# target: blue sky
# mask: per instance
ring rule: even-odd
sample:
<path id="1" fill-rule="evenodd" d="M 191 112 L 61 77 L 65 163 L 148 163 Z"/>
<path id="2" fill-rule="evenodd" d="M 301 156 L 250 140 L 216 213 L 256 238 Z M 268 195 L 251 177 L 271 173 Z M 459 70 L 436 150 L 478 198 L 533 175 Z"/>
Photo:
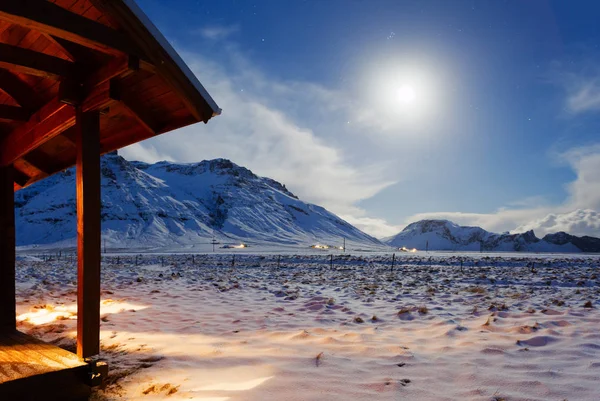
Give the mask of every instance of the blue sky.
<path id="1" fill-rule="evenodd" d="M 280 180 L 303 199 L 321 204 L 376 236 L 390 235 L 417 218 L 438 217 L 499 231 L 532 228 L 539 234 L 564 229 L 575 233 L 600 235 L 600 185 L 595 173 L 600 166 L 600 50 L 600 28 L 597 22 L 600 4 L 592 1 L 476 1 L 298 0 L 238 1 L 139 0 L 140 6 L 183 56 L 223 110 L 223 115 L 204 126 L 189 127 L 177 133 L 183 141 L 160 137 L 124 150 L 125 157 L 155 161 L 161 159 L 189 162 L 224 156 L 261 174 Z M 408 89 L 410 100 L 401 97 Z"/>

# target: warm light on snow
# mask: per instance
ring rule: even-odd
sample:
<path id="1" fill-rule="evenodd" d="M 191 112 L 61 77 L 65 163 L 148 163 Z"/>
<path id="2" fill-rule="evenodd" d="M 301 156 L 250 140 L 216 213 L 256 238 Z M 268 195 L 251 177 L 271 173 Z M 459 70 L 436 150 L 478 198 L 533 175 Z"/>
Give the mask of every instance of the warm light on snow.
<path id="1" fill-rule="evenodd" d="M 254 388 L 260 385 L 275 376 L 268 376 L 264 377 L 255 379 L 239 382 L 231 382 L 231 381 L 220 383 L 216 383 L 193 390 L 194 391 L 207 391 L 211 390 L 226 391 L 238 391 L 249 390 Z"/>
<path id="2" fill-rule="evenodd" d="M 16 319 L 18 323 L 25 321 L 35 325 L 40 325 L 52 322 L 52 321 L 59 320 L 76 319 L 76 306 L 74 305 L 69 307 L 62 305 L 58 306 L 47 305 L 43 308 L 35 308 L 29 312 L 18 315 Z"/>
<path id="3" fill-rule="evenodd" d="M 17 322 L 27 322 L 34 325 L 43 325 L 58 320 L 62 320 L 77 319 L 77 307 L 75 304 L 69 305 L 51 305 L 47 304 L 42 307 L 34 307 L 28 312 L 20 314 L 16 318 Z M 147 306 L 138 305 L 126 302 L 118 301 L 109 299 L 101 301 L 101 314 L 113 314 L 128 311 L 139 311 L 147 308 Z"/>

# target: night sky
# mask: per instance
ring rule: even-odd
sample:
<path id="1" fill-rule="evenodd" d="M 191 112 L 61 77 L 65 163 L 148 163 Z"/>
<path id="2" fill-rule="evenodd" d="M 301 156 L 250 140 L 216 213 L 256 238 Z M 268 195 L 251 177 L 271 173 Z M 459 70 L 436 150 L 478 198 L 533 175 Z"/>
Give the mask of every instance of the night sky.
<path id="1" fill-rule="evenodd" d="M 600 235 L 600 123 L 600 3 L 595 1 L 360 1 L 356 0 L 178 1 L 141 0 L 137 2 L 180 53 L 223 110 L 223 114 L 206 125 L 187 128 L 169 138 L 160 137 L 123 151 L 126 157 L 155 161 L 165 159 L 188 163 L 219 156 L 281 181 L 303 199 L 320 204 L 376 236 L 390 235 L 412 221 L 427 217 L 443 218 L 496 231 L 534 228 L 538 234 L 564 229 L 574 233 Z"/>

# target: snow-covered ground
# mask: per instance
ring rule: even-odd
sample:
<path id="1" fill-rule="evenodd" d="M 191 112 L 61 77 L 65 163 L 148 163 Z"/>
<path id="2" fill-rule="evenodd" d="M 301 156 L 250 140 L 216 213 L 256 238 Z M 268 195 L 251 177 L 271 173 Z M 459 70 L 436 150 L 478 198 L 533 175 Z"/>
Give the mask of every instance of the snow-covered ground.
<path id="1" fill-rule="evenodd" d="M 484 254 L 396 254 L 393 269 L 391 254 L 335 254 L 317 253 L 312 254 L 270 253 L 230 253 L 195 255 L 114 255 L 103 258 L 101 357 L 108 360 L 111 371 L 106 387 L 94 393 L 98 400 L 201 400 L 208 401 L 275 400 L 599 400 L 600 387 L 600 314 L 597 308 L 600 295 L 600 257 L 584 255 Z M 76 308 L 76 270 L 69 256 L 44 261 L 44 256 L 20 254 L 17 270 L 19 329 L 68 348 L 74 348 Z"/>

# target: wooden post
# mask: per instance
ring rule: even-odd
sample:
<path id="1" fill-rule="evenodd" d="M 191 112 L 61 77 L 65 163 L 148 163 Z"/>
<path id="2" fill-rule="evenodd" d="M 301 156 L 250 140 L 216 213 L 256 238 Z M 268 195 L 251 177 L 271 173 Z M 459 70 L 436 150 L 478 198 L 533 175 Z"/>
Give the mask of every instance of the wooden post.
<path id="1" fill-rule="evenodd" d="M 75 127 L 77 152 L 76 170 L 77 216 L 78 250 L 78 288 L 77 353 L 79 357 L 86 358 L 98 354 L 100 350 L 99 342 L 100 316 L 100 288 L 101 216 L 100 154 L 99 115 L 97 111 L 84 113 L 78 106 L 76 116 L 76 123 Z"/>
<path id="2" fill-rule="evenodd" d="M 14 205 L 14 188 L 13 165 L 0 166 L 0 330 L 5 329 L 12 330 L 16 329 L 15 285 L 15 228 Z"/>

